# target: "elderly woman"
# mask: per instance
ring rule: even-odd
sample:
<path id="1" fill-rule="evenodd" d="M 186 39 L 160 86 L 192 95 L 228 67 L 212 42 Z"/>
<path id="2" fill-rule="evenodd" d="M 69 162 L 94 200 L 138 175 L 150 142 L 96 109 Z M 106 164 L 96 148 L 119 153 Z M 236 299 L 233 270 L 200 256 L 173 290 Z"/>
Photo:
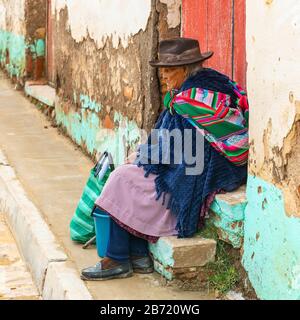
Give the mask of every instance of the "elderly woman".
<path id="1" fill-rule="evenodd" d="M 151 152 L 153 148 L 150 137 L 147 144 L 140 146 L 135 162 L 121 166 L 112 173 L 96 203 L 100 209 L 107 212 L 111 217 L 110 238 L 106 257 L 95 265 L 82 271 L 82 279 L 87 280 L 103 280 L 128 277 L 135 273 L 153 273 L 153 264 L 148 251 L 148 242 L 155 243 L 161 237 L 167 236 L 190 237 L 202 227 L 210 205 L 216 193 L 232 191 L 245 183 L 247 174 L 248 136 L 248 124 L 247 120 L 248 108 L 246 95 L 239 86 L 224 75 L 212 69 L 203 68 L 202 63 L 213 55 L 213 52 L 201 53 L 198 40 L 184 38 L 161 41 L 159 48 L 159 60 L 149 62 L 154 67 L 159 68 L 160 81 L 164 92 L 167 92 L 165 99 L 165 107 L 156 124 L 155 129 L 171 131 L 176 128 L 183 134 L 186 129 L 190 129 L 193 133 L 190 144 L 195 152 L 196 135 L 200 134 L 204 137 L 203 156 L 203 171 L 198 174 L 186 174 L 188 165 L 184 160 L 179 164 L 174 162 L 174 155 L 171 150 L 170 164 L 163 162 L 162 146 L 158 142 L 159 161 L 151 162 Z M 184 153 L 184 147 L 180 150 Z"/>

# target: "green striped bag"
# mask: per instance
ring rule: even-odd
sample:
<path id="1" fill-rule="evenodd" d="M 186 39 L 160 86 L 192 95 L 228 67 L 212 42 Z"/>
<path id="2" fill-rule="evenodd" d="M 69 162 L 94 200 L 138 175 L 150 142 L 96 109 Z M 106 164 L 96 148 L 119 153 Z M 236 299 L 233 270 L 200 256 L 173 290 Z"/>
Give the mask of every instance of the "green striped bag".
<path id="1" fill-rule="evenodd" d="M 99 197 L 106 182 L 112 170 L 109 167 L 108 169 L 103 178 L 104 179 L 99 180 L 97 176 L 98 169 L 96 165 L 91 171 L 90 175 L 76 210 L 70 224 L 70 229 L 71 239 L 76 242 L 81 243 L 85 243 L 90 240 L 95 236 L 95 230 L 94 219 L 92 215 L 96 199 Z"/>

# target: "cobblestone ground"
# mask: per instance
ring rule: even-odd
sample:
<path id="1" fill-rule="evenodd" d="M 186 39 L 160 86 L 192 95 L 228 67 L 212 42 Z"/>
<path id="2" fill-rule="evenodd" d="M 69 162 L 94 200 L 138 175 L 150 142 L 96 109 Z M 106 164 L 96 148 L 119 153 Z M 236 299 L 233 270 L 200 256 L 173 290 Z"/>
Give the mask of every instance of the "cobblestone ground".
<path id="1" fill-rule="evenodd" d="M 0 300 L 39 300 L 40 298 L 37 290 L 33 282 L 31 275 L 28 271 L 20 255 L 14 239 L 4 219 L 4 215 L 0 212 Z"/>

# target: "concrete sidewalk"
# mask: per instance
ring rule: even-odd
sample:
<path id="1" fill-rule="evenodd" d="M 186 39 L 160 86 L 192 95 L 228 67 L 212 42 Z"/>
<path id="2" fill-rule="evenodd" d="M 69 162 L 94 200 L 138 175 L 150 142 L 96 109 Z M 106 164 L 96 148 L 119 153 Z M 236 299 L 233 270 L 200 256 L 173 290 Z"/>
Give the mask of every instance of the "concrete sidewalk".
<path id="1" fill-rule="evenodd" d="M 32 278 L 20 256 L 15 242 L 11 233 L 8 228 L 7 224 L 5 222 L 4 216 L 0 211 L 0 300 L 39 300 L 39 296 L 37 290 L 34 285 Z"/>
<path id="2" fill-rule="evenodd" d="M 76 270 L 77 281 L 81 281 L 79 275 L 81 269 L 94 264 L 98 259 L 95 248 L 84 250 L 69 239 L 69 224 L 93 164 L 76 146 L 65 137 L 59 134 L 36 108 L 33 104 L 28 101 L 21 92 L 14 91 L 10 82 L 0 73 L 0 149 L 5 156 L 8 166 L 12 167 L 25 192 L 28 199 L 35 207 L 55 237 L 53 243 L 58 243 L 59 249 L 62 253 L 62 257 L 57 260 L 53 257 L 51 268 L 56 269 L 50 281 L 63 281 L 66 286 L 73 284 L 68 282 L 68 277 L 63 278 L 55 264 L 64 263 L 69 269 Z M 160 283 L 158 274 L 151 275 L 136 275 L 132 278 L 112 281 L 82 283 L 83 287 L 86 285 L 93 298 L 101 300 L 108 299 L 213 299 L 214 297 L 203 292 L 186 292 L 169 287 L 163 287 Z M 50 279 L 43 279 L 38 286 L 41 291 Z M 22 232 L 27 233 L 26 228 L 31 227 L 24 224 Z M 39 253 L 31 252 L 32 256 Z M 51 297 L 55 298 L 53 291 Z M 62 258 L 65 253 L 66 259 Z"/>

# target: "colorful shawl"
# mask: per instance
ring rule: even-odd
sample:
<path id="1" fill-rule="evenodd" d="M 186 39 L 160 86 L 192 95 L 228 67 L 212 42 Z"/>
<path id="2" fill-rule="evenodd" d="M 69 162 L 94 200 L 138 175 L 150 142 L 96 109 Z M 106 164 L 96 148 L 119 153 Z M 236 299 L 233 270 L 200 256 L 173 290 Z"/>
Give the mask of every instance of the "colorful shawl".
<path id="1" fill-rule="evenodd" d="M 236 83 L 231 81 L 237 98 L 236 101 L 232 101 L 231 96 L 223 93 L 200 88 L 193 88 L 180 92 L 173 90 L 166 95 L 164 103 L 172 115 L 175 112 L 185 118 L 204 135 L 207 140 L 214 148 L 231 162 L 236 165 L 240 166 L 247 163 L 249 149 L 248 134 L 248 117 L 249 109 L 246 92 Z"/>
<path id="2" fill-rule="evenodd" d="M 181 164 L 173 165 L 173 163 L 167 165 L 162 161 L 163 157 L 160 157 L 159 163 L 151 163 L 151 157 L 154 146 L 150 134 L 146 144 L 140 145 L 139 152 L 136 160 L 136 164 L 144 169 L 146 178 L 151 174 L 156 174 L 155 185 L 157 196 L 157 200 L 166 194 L 170 195 L 168 202 L 168 209 L 176 216 L 177 220 L 176 230 L 178 230 L 178 237 L 183 238 L 192 236 L 197 232 L 199 221 L 204 224 L 204 215 L 198 216 L 209 196 L 220 190 L 228 192 L 233 191 L 246 182 L 247 178 L 247 165 L 243 166 L 237 166 L 228 160 L 213 148 L 209 142 L 205 139 L 203 152 L 204 158 L 204 166 L 203 173 L 199 175 L 186 175 L 186 169 L 189 165 L 183 160 Z M 204 68 L 187 79 L 179 90 L 182 92 L 194 88 L 201 88 L 218 92 L 222 92 L 229 95 L 233 101 L 238 99 L 235 89 L 230 79 L 226 76 L 212 69 Z M 183 138 L 185 129 L 193 129 L 193 138 L 191 142 L 192 149 L 194 155 L 197 149 L 196 128 L 187 119 L 176 113 L 172 115 L 169 110 L 165 108 L 156 123 L 155 129 L 162 130 L 167 130 L 170 132 L 175 129 L 181 131 Z M 170 148 L 170 158 L 173 159 L 174 153 L 174 148 Z M 183 142 L 182 147 L 183 156 L 185 153 L 185 145 Z M 159 154 L 162 154 L 164 150 L 161 145 Z"/>

